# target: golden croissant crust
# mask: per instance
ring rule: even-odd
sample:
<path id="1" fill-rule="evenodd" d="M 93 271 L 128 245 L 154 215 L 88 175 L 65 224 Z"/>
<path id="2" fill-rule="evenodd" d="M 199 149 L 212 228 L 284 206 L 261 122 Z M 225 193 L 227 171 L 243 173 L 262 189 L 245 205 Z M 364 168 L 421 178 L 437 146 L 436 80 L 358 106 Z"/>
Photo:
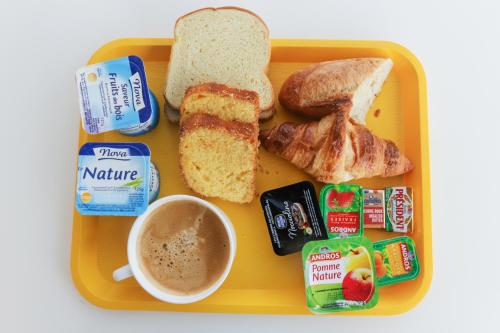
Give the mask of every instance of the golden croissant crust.
<path id="1" fill-rule="evenodd" d="M 331 183 L 338 183 L 360 178 L 365 178 L 377 176 L 387 177 L 399 175 L 410 171 L 413 167 L 407 157 L 403 155 L 395 144 L 391 141 L 380 138 L 375 135 L 366 127 L 356 122 L 344 112 L 338 112 L 324 117 L 320 120 L 300 124 L 288 122 L 281 124 L 270 129 L 261 130 L 259 136 L 262 146 L 269 151 L 289 161 L 313 176 L 320 182 Z"/>

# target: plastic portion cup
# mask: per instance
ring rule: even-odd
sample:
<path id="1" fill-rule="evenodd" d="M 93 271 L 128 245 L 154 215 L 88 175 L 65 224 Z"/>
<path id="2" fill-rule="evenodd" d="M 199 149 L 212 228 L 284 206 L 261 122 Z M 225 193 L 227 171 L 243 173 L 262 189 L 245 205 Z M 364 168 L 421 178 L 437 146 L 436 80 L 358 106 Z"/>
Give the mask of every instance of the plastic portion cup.
<path id="1" fill-rule="evenodd" d="M 159 107 L 157 99 L 154 94 L 150 89 L 149 92 L 149 96 L 151 108 L 151 112 L 149 116 L 146 121 L 142 122 L 138 125 L 129 128 L 118 130 L 121 134 L 131 136 L 137 136 L 145 134 L 154 129 L 157 125 L 159 121 Z"/>

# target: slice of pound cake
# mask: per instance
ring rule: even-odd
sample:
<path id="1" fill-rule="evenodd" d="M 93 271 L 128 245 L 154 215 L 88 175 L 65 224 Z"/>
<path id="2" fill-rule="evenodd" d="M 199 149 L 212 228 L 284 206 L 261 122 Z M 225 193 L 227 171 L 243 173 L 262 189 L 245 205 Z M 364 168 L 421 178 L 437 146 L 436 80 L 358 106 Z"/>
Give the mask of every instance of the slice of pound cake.
<path id="1" fill-rule="evenodd" d="M 167 73 L 165 94 L 167 115 L 171 121 L 176 121 L 175 110 L 179 110 L 184 96 L 188 87 L 209 82 L 214 82 L 237 88 L 256 92 L 259 98 L 260 119 L 267 119 L 273 116 L 274 110 L 274 93 L 269 78 L 265 75 L 270 59 L 270 43 L 268 29 L 262 20 L 257 16 L 249 11 L 233 7 L 223 7 L 221 8 L 204 8 L 180 17 L 176 23 L 174 30 L 175 41 L 172 47 Z"/>
<path id="2" fill-rule="evenodd" d="M 187 185 L 196 192 L 207 197 L 216 197 L 233 202 L 246 203 L 252 201 L 255 195 L 255 186 L 258 146 L 258 122 L 259 108 L 258 97 L 255 92 L 230 88 L 223 85 L 210 83 L 192 87 L 187 91 L 180 110 L 180 142 L 179 146 L 181 170 Z"/>

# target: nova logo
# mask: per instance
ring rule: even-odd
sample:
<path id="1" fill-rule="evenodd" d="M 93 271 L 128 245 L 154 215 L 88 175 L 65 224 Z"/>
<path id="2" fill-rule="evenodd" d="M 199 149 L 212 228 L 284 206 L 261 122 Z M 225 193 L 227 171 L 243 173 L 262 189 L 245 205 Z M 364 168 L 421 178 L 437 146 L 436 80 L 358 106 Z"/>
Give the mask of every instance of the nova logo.
<path id="1" fill-rule="evenodd" d="M 138 72 L 137 72 L 131 76 L 129 80 L 130 81 L 133 95 L 133 102 L 135 110 L 135 111 L 139 111 L 145 107 L 144 98 L 142 91 L 142 83 L 141 78 Z"/>
<path id="2" fill-rule="evenodd" d="M 100 147 L 95 147 L 97 148 L 93 148 L 94 154 L 98 160 L 104 160 L 108 159 L 119 160 L 127 161 L 130 160 L 130 156 L 129 149 L 127 148 L 120 148 Z"/>

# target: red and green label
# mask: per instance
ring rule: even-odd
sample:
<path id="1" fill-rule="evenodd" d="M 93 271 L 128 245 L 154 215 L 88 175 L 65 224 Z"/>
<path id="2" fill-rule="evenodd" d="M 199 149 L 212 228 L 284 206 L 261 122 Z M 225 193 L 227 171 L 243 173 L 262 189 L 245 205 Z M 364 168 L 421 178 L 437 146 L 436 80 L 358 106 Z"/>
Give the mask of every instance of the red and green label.
<path id="1" fill-rule="evenodd" d="M 386 219 L 385 223 L 386 231 L 406 233 L 413 231 L 413 192 L 411 187 L 389 187 L 385 189 L 386 211 Z"/>
<path id="2" fill-rule="evenodd" d="M 353 184 L 328 184 L 323 187 L 320 194 L 320 207 L 327 231 L 328 238 L 339 238 L 354 237 L 363 235 L 363 192 L 360 186 Z"/>
<path id="3" fill-rule="evenodd" d="M 379 228 L 383 229 L 385 226 L 385 207 L 384 190 L 380 190 L 364 189 L 363 191 L 364 195 L 363 200 L 363 224 L 364 228 Z"/>
<path id="4" fill-rule="evenodd" d="M 320 314 L 333 312 L 366 309 L 374 307 L 378 300 L 377 282 L 373 257 L 372 243 L 366 237 L 353 237 L 353 238 L 312 241 L 305 244 L 302 250 L 302 258 L 303 264 L 307 306 L 312 312 Z"/>

